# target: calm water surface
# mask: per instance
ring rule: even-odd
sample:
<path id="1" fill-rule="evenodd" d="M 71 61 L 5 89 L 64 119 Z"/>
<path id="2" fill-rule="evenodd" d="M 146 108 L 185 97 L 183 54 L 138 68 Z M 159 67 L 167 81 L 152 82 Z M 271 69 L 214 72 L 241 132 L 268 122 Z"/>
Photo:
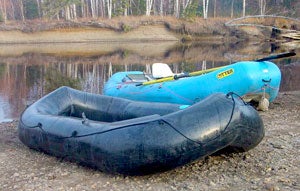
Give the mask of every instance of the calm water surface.
<path id="1" fill-rule="evenodd" d="M 226 65 L 242 60 L 253 60 L 267 56 L 272 53 L 284 52 L 293 49 L 300 55 L 300 48 L 293 46 L 250 43 L 226 44 L 192 44 L 180 45 L 173 42 L 166 42 L 164 43 L 124 43 L 94 44 L 76 43 L 62 44 L 0 45 L 0 122 L 4 122 L 19 118 L 20 114 L 24 109 L 28 105 L 50 92 L 61 86 L 68 86 L 89 92 L 101 94 L 104 84 L 112 74 L 119 71 L 138 70 L 147 72 L 151 72 L 150 67 L 152 63 L 159 62 L 168 63 L 172 68 L 174 72 L 188 72 Z M 300 57 L 294 57 L 292 58 L 274 60 L 281 70 L 282 74 L 282 80 L 280 91 L 291 91 L 300 90 Z"/>

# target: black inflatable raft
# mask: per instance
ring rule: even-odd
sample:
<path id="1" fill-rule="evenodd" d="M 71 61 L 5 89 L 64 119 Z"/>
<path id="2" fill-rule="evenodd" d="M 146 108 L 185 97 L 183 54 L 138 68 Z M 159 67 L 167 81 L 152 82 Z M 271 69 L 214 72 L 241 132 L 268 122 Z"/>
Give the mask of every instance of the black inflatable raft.
<path id="1" fill-rule="evenodd" d="M 89 166 L 95 167 L 105 172 L 135 175 L 140 175 L 170 169 L 185 164 L 201 157 L 209 155 L 225 148 L 229 148 L 239 151 L 246 151 L 256 146 L 262 139 L 264 135 L 263 123 L 257 112 L 251 106 L 245 105 L 238 97 L 231 95 L 215 94 L 202 101 L 191 106 L 163 103 L 140 102 L 88 93 L 65 87 L 61 87 L 37 101 L 26 109 L 21 116 L 18 129 L 20 140 L 30 148 L 38 150 L 60 157 L 70 159 Z"/>

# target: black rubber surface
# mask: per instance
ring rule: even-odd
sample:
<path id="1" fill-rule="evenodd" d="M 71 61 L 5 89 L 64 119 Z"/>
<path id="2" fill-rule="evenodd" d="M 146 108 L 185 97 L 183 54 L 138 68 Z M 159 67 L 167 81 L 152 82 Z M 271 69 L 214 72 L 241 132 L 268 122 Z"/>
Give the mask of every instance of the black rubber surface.
<path id="1" fill-rule="evenodd" d="M 42 151 L 52 155 L 73 160 L 98 169 L 105 172 L 135 175 L 141 175 L 170 169 L 179 166 L 224 149 L 230 148 L 236 151 L 246 151 L 256 146 L 262 139 L 264 135 L 263 122 L 255 109 L 241 101 L 239 97 L 232 95 L 215 94 L 191 106 L 187 107 L 175 104 L 161 103 L 139 102 L 83 92 L 66 87 L 61 87 L 37 101 L 26 109 L 21 116 L 18 129 L 20 140 L 30 148 Z"/>

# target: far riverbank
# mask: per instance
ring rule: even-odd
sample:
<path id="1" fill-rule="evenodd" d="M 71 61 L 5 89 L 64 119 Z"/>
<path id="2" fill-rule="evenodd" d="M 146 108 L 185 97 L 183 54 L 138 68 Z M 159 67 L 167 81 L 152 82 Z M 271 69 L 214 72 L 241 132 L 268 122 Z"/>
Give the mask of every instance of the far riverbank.
<path id="1" fill-rule="evenodd" d="M 188 20 L 176 19 L 172 17 L 125 17 L 119 18 L 100 20 L 87 20 L 65 21 L 54 21 L 38 20 L 22 22 L 0 23 L 0 44 L 19 44 L 42 43 L 64 43 L 109 42 L 134 42 L 171 41 L 184 42 L 188 41 L 221 42 L 235 42 L 249 40 L 260 41 L 269 41 L 272 35 L 272 25 L 278 28 L 283 27 L 288 28 L 297 25 L 294 23 L 289 23 L 276 19 L 271 22 L 270 19 L 246 19 L 233 24 L 231 22 L 230 26 L 226 25 L 232 18 L 213 18 L 207 19 L 197 18 L 193 20 Z M 255 23 L 243 25 L 240 23 L 250 23 Z M 260 25 L 264 25 L 267 27 L 256 27 Z M 254 24 L 259 21 L 259 25 Z"/>

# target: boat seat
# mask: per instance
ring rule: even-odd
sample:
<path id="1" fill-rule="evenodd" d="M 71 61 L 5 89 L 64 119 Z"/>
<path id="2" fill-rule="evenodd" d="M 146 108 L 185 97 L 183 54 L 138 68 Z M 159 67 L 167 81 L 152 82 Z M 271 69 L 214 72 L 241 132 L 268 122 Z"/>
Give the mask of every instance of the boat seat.
<path id="1" fill-rule="evenodd" d="M 174 76 L 174 74 L 171 69 L 167 64 L 163 63 L 154 63 L 152 66 L 152 74 L 153 78 L 162 78 Z"/>
<path id="2" fill-rule="evenodd" d="M 150 76 L 146 74 L 127 74 L 127 78 L 128 78 L 133 82 L 144 82 L 152 80 L 151 76 Z"/>

